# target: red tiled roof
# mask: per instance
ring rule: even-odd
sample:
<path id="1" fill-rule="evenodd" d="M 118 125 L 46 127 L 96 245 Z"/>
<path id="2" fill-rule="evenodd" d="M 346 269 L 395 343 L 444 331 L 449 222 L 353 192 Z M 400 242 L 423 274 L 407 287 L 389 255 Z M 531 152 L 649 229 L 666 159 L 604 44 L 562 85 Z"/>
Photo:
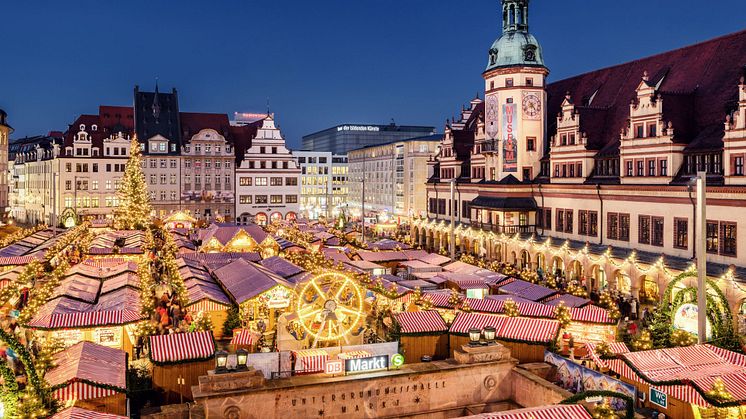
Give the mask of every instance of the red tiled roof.
<path id="1" fill-rule="evenodd" d="M 741 31 L 690 46 L 587 73 L 552 83 L 547 86 L 548 97 L 549 135 L 554 135 L 556 131 L 556 119 L 567 91 L 580 113 L 581 131 L 588 132 L 588 149 L 612 153 L 618 148 L 620 131 L 628 125 L 630 101 L 636 98 L 636 91 L 646 70 L 650 76 L 650 83 L 656 83 L 662 79 L 659 88 L 663 101 L 663 120 L 672 122 L 675 133 L 675 142 L 689 144 L 688 149 L 710 149 L 722 147 L 723 126 L 728 106 L 732 106 L 737 98 L 737 86 L 740 78 L 744 73 L 743 67 L 746 62 L 746 31 Z"/>

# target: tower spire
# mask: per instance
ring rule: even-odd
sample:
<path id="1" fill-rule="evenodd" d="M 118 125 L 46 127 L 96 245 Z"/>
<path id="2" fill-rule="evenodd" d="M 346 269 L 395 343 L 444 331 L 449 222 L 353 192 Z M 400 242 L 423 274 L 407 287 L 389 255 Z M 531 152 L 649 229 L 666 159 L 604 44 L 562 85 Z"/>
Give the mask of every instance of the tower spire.
<path id="1" fill-rule="evenodd" d="M 158 77 L 156 77 L 155 90 L 153 101 L 152 108 L 153 115 L 156 121 L 157 124 L 158 122 L 159 116 L 161 108 L 160 105 L 159 100 L 159 96 Z"/>
<path id="2" fill-rule="evenodd" d="M 503 18 L 503 33 L 519 31 L 528 32 L 528 6 L 529 0 L 502 0 Z"/>

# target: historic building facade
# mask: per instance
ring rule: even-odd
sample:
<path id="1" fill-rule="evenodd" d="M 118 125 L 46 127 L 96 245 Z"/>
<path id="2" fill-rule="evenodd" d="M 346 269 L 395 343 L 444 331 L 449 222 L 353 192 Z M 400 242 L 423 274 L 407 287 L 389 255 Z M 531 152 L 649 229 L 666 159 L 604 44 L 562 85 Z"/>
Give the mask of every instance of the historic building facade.
<path id="1" fill-rule="evenodd" d="M 235 211 L 237 223 L 246 224 L 252 221 L 260 225 L 265 225 L 270 222 L 283 219 L 292 220 L 298 217 L 300 188 L 299 184 L 301 171 L 291 151 L 287 148 L 285 140 L 275 122 L 273 113 L 253 125 L 244 126 L 239 128 L 254 128 L 256 133 L 242 155 L 235 171 L 236 207 Z"/>
<path id="2" fill-rule="evenodd" d="M 346 206 L 347 196 L 348 159 L 346 155 L 336 155 L 329 152 L 299 151 L 293 151 L 293 155 L 297 160 L 301 170 L 300 187 L 300 213 L 306 218 L 313 220 L 323 217 L 334 217 Z"/>
<path id="3" fill-rule="evenodd" d="M 13 131 L 7 121 L 7 114 L 4 110 L 0 109 L 0 215 L 3 219 L 7 218 L 9 207 L 9 178 L 8 155 L 9 135 Z"/>
<path id="4" fill-rule="evenodd" d="M 434 173 L 427 183 L 427 216 L 415 222 L 412 232 L 419 242 L 432 249 L 450 248 L 452 240 L 459 253 L 464 252 L 582 278 L 590 289 L 612 288 L 645 299 L 658 299 L 671 278 L 694 264 L 696 240 L 706 240 L 708 274 L 721 285 L 736 310 L 745 296 L 738 282 L 746 280 L 746 216 L 737 210 L 746 198 L 744 160 L 746 145 L 746 30 L 702 43 L 547 84 L 548 69 L 544 64 L 541 47 L 528 29 L 528 0 L 504 0 L 502 34 L 488 51 L 484 100 L 474 99 L 458 120 L 449 122 L 437 157 L 431 164 Z M 696 189 L 692 180 L 699 170 L 708 173 L 706 237 L 696 237 L 694 203 Z"/>
<path id="5" fill-rule="evenodd" d="M 386 214 L 397 218 L 401 222 L 415 216 L 423 216 L 425 212 L 426 197 L 418 187 L 424 184 L 430 175 L 428 163 L 436 153 L 442 136 L 437 134 L 424 137 L 420 137 L 352 150 L 349 154 L 349 205 L 352 216 L 361 216 L 364 195 L 366 216 L 370 216 Z"/>

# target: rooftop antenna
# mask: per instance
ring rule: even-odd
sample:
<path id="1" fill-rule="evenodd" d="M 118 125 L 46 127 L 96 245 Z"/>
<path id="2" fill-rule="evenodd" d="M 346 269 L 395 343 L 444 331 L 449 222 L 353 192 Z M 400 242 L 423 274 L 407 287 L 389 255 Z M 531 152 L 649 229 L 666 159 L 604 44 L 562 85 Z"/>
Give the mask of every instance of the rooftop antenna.
<path id="1" fill-rule="evenodd" d="M 270 100 L 268 96 L 267 99 L 267 116 L 270 116 Z"/>

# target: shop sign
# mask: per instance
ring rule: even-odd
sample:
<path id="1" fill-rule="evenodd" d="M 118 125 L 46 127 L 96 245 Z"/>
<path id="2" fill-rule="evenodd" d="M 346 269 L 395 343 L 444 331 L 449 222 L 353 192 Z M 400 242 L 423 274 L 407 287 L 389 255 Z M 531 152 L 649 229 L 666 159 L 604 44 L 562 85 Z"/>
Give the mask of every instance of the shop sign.
<path id="1" fill-rule="evenodd" d="M 665 409 L 667 408 L 667 394 L 651 386 L 649 394 L 649 399 L 651 403 L 656 405 Z"/>
<path id="2" fill-rule="evenodd" d="M 343 374 L 345 370 L 345 365 L 343 360 L 328 360 L 325 365 L 325 373 L 329 375 Z"/>
<path id="3" fill-rule="evenodd" d="M 121 331 L 113 328 L 99 328 L 94 330 L 94 338 L 96 343 L 106 346 L 113 347 L 117 347 L 121 346 Z"/>
<path id="4" fill-rule="evenodd" d="M 63 346 L 68 347 L 73 345 L 83 340 L 83 332 L 78 329 L 65 329 L 61 330 L 55 331 L 56 338 L 62 340 Z"/>
<path id="5" fill-rule="evenodd" d="M 392 367 L 399 369 L 404 363 L 405 359 L 403 355 L 397 353 L 393 355 L 391 359 L 391 363 Z"/>
<path id="6" fill-rule="evenodd" d="M 389 365 L 389 355 L 378 355 L 369 357 L 345 360 L 345 369 L 347 373 L 367 372 L 384 369 L 387 369 Z"/>

